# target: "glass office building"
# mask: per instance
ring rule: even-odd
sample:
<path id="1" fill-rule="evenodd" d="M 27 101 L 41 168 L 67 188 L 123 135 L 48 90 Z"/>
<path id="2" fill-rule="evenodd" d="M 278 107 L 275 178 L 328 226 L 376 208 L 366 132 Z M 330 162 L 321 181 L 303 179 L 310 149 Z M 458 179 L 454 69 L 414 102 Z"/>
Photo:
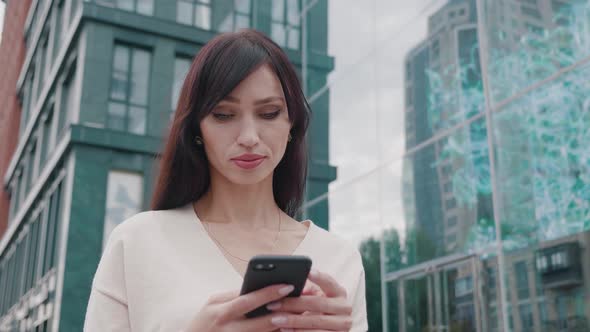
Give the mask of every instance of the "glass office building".
<path id="1" fill-rule="evenodd" d="M 335 67 L 325 86 L 309 89 L 310 100 L 330 93 L 330 161 L 339 171 L 328 192 L 306 203 L 330 201 L 330 230 L 358 244 L 365 261 L 370 331 L 590 331 L 590 155 L 587 146 L 590 139 L 590 6 L 589 0 L 504 0 L 378 1 L 329 1 L 329 54 L 335 57 Z"/>

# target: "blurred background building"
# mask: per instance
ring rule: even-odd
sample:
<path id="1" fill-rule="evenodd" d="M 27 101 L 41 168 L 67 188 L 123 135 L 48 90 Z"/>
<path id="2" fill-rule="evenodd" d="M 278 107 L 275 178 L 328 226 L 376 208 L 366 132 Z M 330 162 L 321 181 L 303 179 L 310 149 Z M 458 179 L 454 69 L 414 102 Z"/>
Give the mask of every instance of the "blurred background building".
<path id="1" fill-rule="evenodd" d="M 4 191 L 0 199 L 0 230 L 6 228 L 0 243 L 0 329 L 80 331 L 91 281 L 104 241 L 113 227 L 131 214 L 148 208 L 156 156 L 175 107 L 182 80 L 198 48 L 217 33 L 251 26 L 268 34 L 283 47 L 297 67 L 313 109 L 308 190 L 301 214 L 360 247 L 365 268 L 370 331 L 590 331 L 590 148 L 590 29 L 590 0 L 420 0 L 406 1 L 250 0 L 170 0 L 5 0 L 6 14 L 0 57 L 1 84 L 0 89 L 0 162 Z"/>
<path id="2" fill-rule="evenodd" d="M 388 292 L 386 310 L 389 331 L 589 331 L 590 303 L 588 272 L 588 186 L 582 179 L 588 171 L 589 161 L 577 146 L 581 139 L 588 139 L 588 99 L 583 92 L 587 84 L 579 81 L 587 74 L 584 60 L 578 62 L 577 56 L 588 56 L 589 3 L 585 1 L 486 1 L 450 0 L 429 16 L 427 38 L 408 52 L 405 63 L 405 120 L 406 146 L 403 189 L 410 198 L 405 200 L 406 237 L 404 261 L 385 272 L 385 287 Z M 489 129 L 494 129 L 494 138 L 488 138 Z M 486 39 L 484 55 L 480 38 Z"/>

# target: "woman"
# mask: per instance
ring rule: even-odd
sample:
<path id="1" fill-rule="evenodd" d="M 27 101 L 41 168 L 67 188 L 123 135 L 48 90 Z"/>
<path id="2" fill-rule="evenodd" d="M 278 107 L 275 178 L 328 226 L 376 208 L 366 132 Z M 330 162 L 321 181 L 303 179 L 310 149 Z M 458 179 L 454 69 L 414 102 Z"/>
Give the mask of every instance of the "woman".
<path id="1" fill-rule="evenodd" d="M 293 219 L 302 201 L 307 165 L 305 140 L 309 109 L 294 69 L 280 47 L 262 34 L 253 30 L 219 35 L 204 46 L 194 60 L 182 88 L 175 117 L 162 158 L 151 211 L 138 214 L 119 225 L 111 234 L 95 276 L 86 315 L 85 331 L 269 331 L 367 331 L 364 272 L 357 249 L 313 224 L 310 220 L 299 222 Z M 314 269 L 300 298 L 285 298 L 293 288 L 289 285 L 275 285 L 239 297 L 239 292 L 248 260 L 256 254 L 308 255 L 312 260 Z M 266 303 L 273 312 L 266 316 L 248 319 L 243 314 Z"/>

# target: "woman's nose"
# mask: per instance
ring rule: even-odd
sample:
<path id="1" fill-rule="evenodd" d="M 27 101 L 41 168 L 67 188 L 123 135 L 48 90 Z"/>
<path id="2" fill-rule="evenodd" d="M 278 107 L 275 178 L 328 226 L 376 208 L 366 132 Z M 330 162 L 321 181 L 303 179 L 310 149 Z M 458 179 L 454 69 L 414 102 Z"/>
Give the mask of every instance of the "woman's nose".
<path id="1" fill-rule="evenodd" d="M 258 130 L 254 121 L 250 120 L 245 120 L 240 129 L 240 132 L 237 139 L 238 144 L 247 147 L 252 147 L 258 144 L 259 138 Z"/>

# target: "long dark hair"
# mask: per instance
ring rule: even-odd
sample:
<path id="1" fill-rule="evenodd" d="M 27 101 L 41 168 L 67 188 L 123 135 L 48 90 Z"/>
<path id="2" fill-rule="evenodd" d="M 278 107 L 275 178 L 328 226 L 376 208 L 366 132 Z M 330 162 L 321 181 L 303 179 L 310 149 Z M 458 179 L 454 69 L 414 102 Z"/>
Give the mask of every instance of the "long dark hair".
<path id="1" fill-rule="evenodd" d="M 266 64 L 275 72 L 282 85 L 292 126 L 291 131 L 292 140 L 288 143 L 284 156 L 273 172 L 273 193 L 277 205 L 293 218 L 302 204 L 307 172 L 307 159 L 306 132 L 309 124 L 310 108 L 302 90 L 296 71 L 281 48 L 269 38 L 257 31 L 249 29 L 233 33 L 225 33 L 217 36 L 211 40 L 202 48 L 193 61 L 182 87 L 175 115 L 160 163 L 160 169 L 151 204 L 153 210 L 173 209 L 197 200 L 208 191 L 210 184 L 209 164 L 204 149 L 195 145 L 195 136 L 200 135 L 200 123 L 224 97 L 228 95 L 239 83 L 260 66 Z"/>

